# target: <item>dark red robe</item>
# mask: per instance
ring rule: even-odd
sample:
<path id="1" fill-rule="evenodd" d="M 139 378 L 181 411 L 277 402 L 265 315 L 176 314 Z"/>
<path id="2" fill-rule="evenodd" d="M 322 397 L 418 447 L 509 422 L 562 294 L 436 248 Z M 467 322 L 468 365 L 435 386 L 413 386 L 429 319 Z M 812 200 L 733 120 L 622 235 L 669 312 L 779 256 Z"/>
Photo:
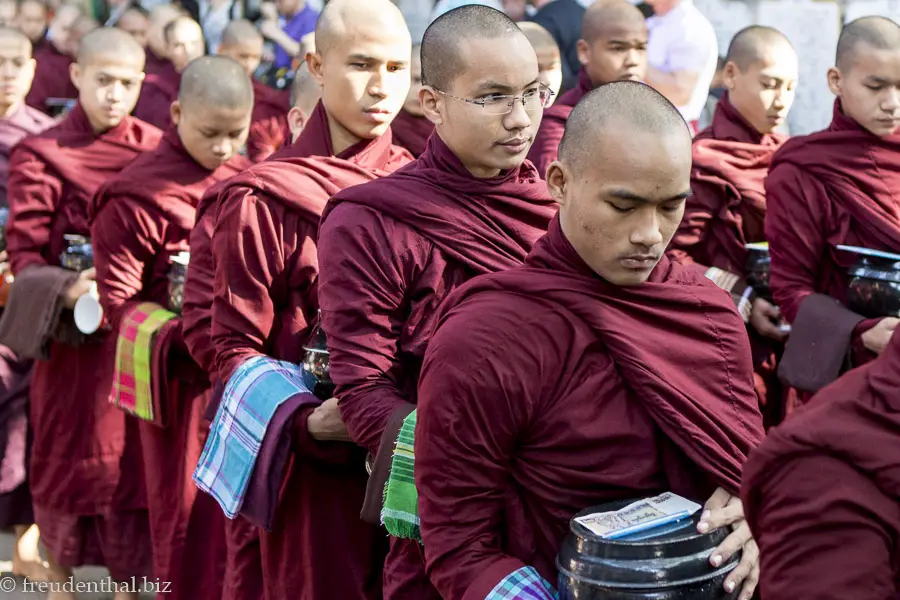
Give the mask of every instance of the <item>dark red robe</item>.
<path id="1" fill-rule="evenodd" d="M 137 423 L 108 402 L 114 362 L 115 337 L 99 332 L 77 347 L 52 342 L 49 361 L 36 361 L 30 396 L 30 419 L 34 436 L 30 474 L 36 517 L 45 545 L 61 565 L 106 564 L 114 578 L 121 579 L 149 574 L 149 526 Z M 56 265 L 65 246 L 64 234 L 90 235 L 87 216 L 90 197 L 106 181 L 142 153 L 154 149 L 162 135 L 156 128 L 128 117 L 112 130 L 96 135 L 80 105 L 61 124 L 22 141 L 12 152 L 8 193 L 11 213 L 7 234 L 12 269 L 17 275 L 32 265 Z"/>
<path id="2" fill-rule="evenodd" d="M 532 245 L 544 232 L 556 209 L 534 167 L 526 162 L 521 167 L 488 179 L 475 179 L 436 134 L 428 141 L 428 149 L 415 163 L 388 178 L 340 193 L 330 202 L 322 221 L 319 249 L 321 272 L 319 291 L 331 360 L 331 375 L 337 386 L 342 416 L 353 439 L 376 456 L 384 434 L 393 438 L 397 432 L 384 432 L 392 413 L 414 405 L 421 361 L 435 324 L 437 308 L 447 294 L 476 275 L 499 271 L 521 264 Z M 422 548 L 416 541 L 392 539 L 391 553 L 385 566 L 385 598 L 436 598 L 436 593 L 425 576 Z"/>
<path id="3" fill-rule="evenodd" d="M 212 244 L 215 267 L 215 293 L 211 331 L 216 350 L 216 372 L 224 382 L 247 359 L 261 354 L 296 363 L 301 362 L 309 325 L 319 307 L 316 291 L 318 264 L 316 249 L 319 216 L 327 201 L 336 191 L 383 176 L 412 160 L 407 152 L 392 145 L 390 135 L 359 143 L 333 157 L 327 115 L 320 103 L 297 142 L 274 158 L 258 164 L 231 180 L 219 195 Z M 383 533 L 358 519 L 366 484 L 363 453 L 352 444 L 319 442 L 310 436 L 305 426 L 312 407 L 296 414 L 293 454 L 274 519 L 273 532 L 261 534 L 266 598 L 366 600 L 380 598 Z"/>
<path id="4" fill-rule="evenodd" d="M 579 73 L 577 86 L 561 95 L 554 104 L 544 110 L 540 126 L 528 154 L 528 158 L 537 168 L 543 178 L 550 164 L 557 159 L 558 147 L 562 139 L 569 116 L 577 103 L 594 88 L 584 68 Z"/>
<path id="5" fill-rule="evenodd" d="M 122 319 L 138 302 L 154 302 L 167 308 L 170 257 L 188 249 L 188 240 L 194 225 L 196 208 L 205 189 L 249 166 L 244 157 L 237 157 L 212 172 L 197 164 L 184 148 L 174 129 L 167 131 L 156 150 L 139 158 L 105 184 L 94 198 L 91 228 L 101 303 L 114 332 L 118 332 Z M 191 479 L 208 430 L 203 418 L 211 390 L 210 376 L 191 360 L 179 331 L 168 347 L 167 424 L 165 428 L 141 421 L 140 425 L 154 561 L 154 577 L 172 583 L 170 590 L 176 597 L 220 599 L 222 583 L 221 569 L 224 556 L 224 517 L 213 502 L 194 502 L 198 492 Z M 187 538 L 188 523 L 195 520 L 194 538 Z M 221 544 L 216 545 L 208 538 L 219 534 Z M 187 563 L 194 568 L 181 569 Z"/>
<path id="6" fill-rule="evenodd" d="M 900 596 L 900 444 L 900 336 L 895 335 L 881 358 L 848 373 L 822 391 L 783 425 L 772 430 L 764 443 L 751 454 L 745 469 L 742 495 L 747 518 L 761 551 L 761 593 L 763 598 L 815 598 L 819 600 L 842 600 L 850 598 L 893 600 Z"/>
<path id="7" fill-rule="evenodd" d="M 145 49 L 146 61 L 144 72 L 148 76 L 161 77 L 170 80 L 177 81 L 179 76 L 170 60 L 157 56 L 149 47 Z"/>
<path id="8" fill-rule="evenodd" d="M 254 104 L 249 135 L 246 142 L 247 156 L 252 162 L 259 162 L 267 158 L 291 140 L 291 133 L 288 125 L 287 114 L 290 109 L 289 98 L 283 91 L 276 90 L 253 79 Z"/>
<path id="9" fill-rule="evenodd" d="M 547 236 L 540 240 L 522 267 L 478 278 L 446 300 L 425 358 L 420 381 L 415 450 L 421 529 L 431 579 L 446 600 L 482 599 L 505 577 L 523 566 L 533 566 L 548 582 L 557 582 L 555 559 L 574 513 L 594 505 L 670 490 L 703 503 L 716 486 L 737 493 L 744 459 L 764 436 L 754 388 L 750 352 L 742 321 L 729 297 L 701 274 L 663 258 L 644 285 L 617 288 L 597 276 L 577 254 L 554 219 Z"/>
<path id="10" fill-rule="evenodd" d="M 8 348 L 0 346 L 0 458 L 0 526 L 5 527 L 33 522 L 32 502 L 27 478 L 28 396 L 32 361 L 18 357 Z M 0 120 L 0 206 L 7 206 L 7 186 L 9 170 L 9 158 L 12 147 L 26 136 L 36 134 L 52 125 L 53 119 L 42 112 L 23 104 L 9 118 Z"/>
<path id="11" fill-rule="evenodd" d="M 180 74 L 174 72 L 169 74 L 155 75 L 147 74 L 141 90 L 140 96 L 132 113 L 132 115 L 163 130 L 167 129 L 172 124 L 170 108 L 172 103 L 177 100 L 180 83 Z"/>
<path id="12" fill-rule="evenodd" d="M 421 117 L 415 116 L 405 110 L 401 110 L 399 114 L 391 124 L 391 128 L 395 143 L 407 149 L 414 157 L 418 157 L 425 151 L 427 142 L 434 130 L 434 124 L 423 116 Z"/>
<path id="13" fill-rule="evenodd" d="M 58 51 L 52 42 L 48 42 L 35 51 L 34 58 L 37 63 L 35 74 L 31 88 L 25 100 L 26 104 L 45 113 L 50 113 L 52 109 L 46 104 L 49 98 L 74 99 L 78 98 L 78 91 L 71 81 L 70 72 L 70 67 L 73 62 L 71 57 Z"/>
<path id="14" fill-rule="evenodd" d="M 859 246 L 900 254 L 900 203 L 894 191 L 900 188 L 900 132 L 882 139 L 874 135 L 843 114 L 838 100 L 835 105 L 833 122 L 828 129 L 811 135 L 791 139 L 776 153 L 765 183 L 767 202 L 765 233 L 770 245 L 772 261 L 770 285 L 775 301 L 788 321 L 795 322 L 802 301 L 812 293 L 824 294 L 846 304 L 849 279 L 847 272 L 856 259 L 854 255 L 836 249 L 837 245 Z M 855 364 L 861 364 L 875 357 L 861 344 L 860 335 L 876 324 L 878 320 L 865 320 L 854 329 L 851 342 Z M 847 340 L 834 339 L 834 344 L 847 345 Z"/>
<path id="15" fill-rule="evenodd" d="M 687 200 L 683 219 L 669 246 L 669 257 L 685 264 L 696 264 L 701 268 L 715 267 L 736 275 L 744 285 L 748 278 L 746 244 L 765 241 L 764 228 L 766 202 L 764 182 L 773 156 L 787 138 L 778 134 L 759 134 L 729 102 L 727 95 L 718 103 L 711 126 L 695 137 L 693 145 L 692 196 Z M 777 357 L 783 350 L 784 344 L 765 338 L 748 325 L 757 379 L 757 392 L 771 422 L 781 420 L 783 389 L 777 375 Z"/>

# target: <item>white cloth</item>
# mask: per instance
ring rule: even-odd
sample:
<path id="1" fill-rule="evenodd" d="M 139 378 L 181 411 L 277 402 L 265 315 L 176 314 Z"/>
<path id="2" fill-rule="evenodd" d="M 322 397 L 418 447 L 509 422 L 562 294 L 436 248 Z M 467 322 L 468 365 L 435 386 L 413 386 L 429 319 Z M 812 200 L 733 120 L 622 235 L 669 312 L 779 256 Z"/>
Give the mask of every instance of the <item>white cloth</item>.
<path id="1" fill-rule="evenodd" d="M 476 4 L 486 5 L 501 11 L 504 9 L 500 0 L 439 0 L 436 4 L 432 13 L 431 19 L 432 21 L 447 12 L 465 5 Z"/>
<path id="2" fill-rule="evenodd" d="M 668 73 L 679 71 L 691 71 L 699 74 L 696 84 L 686 105 L 678 107 L 686 121 L 691 122 L 699 119 L 709 94 L 709 88 L 715 73 L 718 56 L 718 46 L 715 32 L 711 23 L 696 7 L 691 0 L 682 0 L 679 5 L 663 16 L 652 16 L 647 21 L 649 35 L 647 55 L 650 66 Z"/>

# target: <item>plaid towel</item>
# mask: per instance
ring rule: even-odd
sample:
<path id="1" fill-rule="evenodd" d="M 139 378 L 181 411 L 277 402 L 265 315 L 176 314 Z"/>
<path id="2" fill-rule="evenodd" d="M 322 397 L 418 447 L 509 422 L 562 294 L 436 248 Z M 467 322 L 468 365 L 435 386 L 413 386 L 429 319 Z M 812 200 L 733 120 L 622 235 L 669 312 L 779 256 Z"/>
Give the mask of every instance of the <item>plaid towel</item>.
<path id="1" fill-rule="evenodd" d="M 508 575 L 496 585 L 486 597 L 485 600 L 557 600 L 559 596 L 555 589 L 544 579 L 537 572 L 533 567 L 523 567 Z"/>
<path id="2" fill-rule="evenodd" d="M 413 411 L 404 420 L 393 453 L 390 474 L 384 492 L 384 503 L 381 515 L 382 522 L 389 534 L 395 537 L 421 541 L 418 511 L 418 498 L 414 480 L 414 434 L 417 412 Z"/>
<path id="3" fill-rule="evenodd" d="M 161 423 L 160 409 L 154 405 L 151 359 L 153 346 L 158 332 L 169 321 L 178 316 L 154 303 L 140 303 L 126 314 L 121 324 L 116 349 L 114 380 L 109 401 L 129 413 L 146 421 Z"/>
<path id="4" fill-rule="evenodd" d="M 278 407 L 296 394 L 311 393 L 304 383 L 301 369 L 296 365 L 262 356 L 248 359 L 239 367 L 228 381 L 203 451 L 192 479 L 199 489 L 214 497 L 228 518 L 234 518 L 240 511 L 247 493 L 248 484 L 255 467 L 266 431 Z"/>

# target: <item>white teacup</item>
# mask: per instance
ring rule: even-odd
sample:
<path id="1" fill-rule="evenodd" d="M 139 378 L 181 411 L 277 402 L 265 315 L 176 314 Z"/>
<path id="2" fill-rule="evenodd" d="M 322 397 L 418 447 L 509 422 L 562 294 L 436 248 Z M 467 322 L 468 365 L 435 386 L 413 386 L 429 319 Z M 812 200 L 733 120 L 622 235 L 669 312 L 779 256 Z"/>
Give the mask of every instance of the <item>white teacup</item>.
<path id="1" fill-rule="evenodd" d="M 88 292 L 79 297 L 74 307 L 74 319 L 77 329 L 87 335 L 95 333 L 100 327 L 103 321 L 103 310 L 100 304 L 98 291 L 96 282 L 93 282 Z"/>

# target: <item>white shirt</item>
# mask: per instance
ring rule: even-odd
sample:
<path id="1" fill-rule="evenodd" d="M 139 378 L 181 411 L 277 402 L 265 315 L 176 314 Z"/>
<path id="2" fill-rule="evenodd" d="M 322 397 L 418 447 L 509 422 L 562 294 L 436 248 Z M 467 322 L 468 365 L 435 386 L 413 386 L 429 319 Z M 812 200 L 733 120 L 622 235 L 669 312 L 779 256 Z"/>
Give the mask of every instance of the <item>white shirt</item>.
<path id="1" fill-rule="evenodd" d="M 715 32 L 711 23 L 694 5 L 692 0 L 681 0 L 680 4 L 664 16 L 652 16 L 647 21 L 649 36 L 647 53 L 649 65 L 664 72 L 689 71 L 700 73 L 688 103 L 678 107 L 686 121 L 691 122 L 699 119 L 709 93 L 709 87 L 714 76 L 718 57 L 718 46 Z"/>

